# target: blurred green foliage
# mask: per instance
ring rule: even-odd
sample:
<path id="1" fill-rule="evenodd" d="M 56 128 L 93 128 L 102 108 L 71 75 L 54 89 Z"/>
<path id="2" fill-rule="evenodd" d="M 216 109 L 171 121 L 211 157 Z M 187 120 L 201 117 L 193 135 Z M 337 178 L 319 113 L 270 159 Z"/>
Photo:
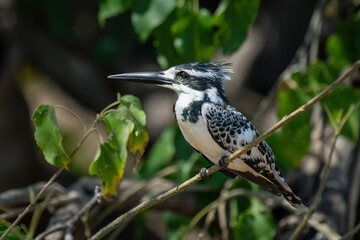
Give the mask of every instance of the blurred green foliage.
<path id="1" fill-rule="evenodd" d="M 202 61 L 206 62 L 210 61 L 217 48 L 226 54 L 230 54 L 238 49 L 245 38 L 248 30 L 252 22 L 256 15 L 260 0 L 222 0 L 213 15 L 208 9 L 199 8 L 199 0 L 171 0 L 167 1 L 157 0 L 143 0 L 133 1 L 121 0 L 117 1 L 113 0 L 101 0 L 98 17 L 100 24 L 104 25 L 107 19 L 115 16 L 128 10 L 131 12 L 131 18 L 133 26 L 141 41 L 146 41 L 151 35 L 153 43 L 158 55 L 158 62 L 164 68 L 185 62 Z"/>
<path id="2" fill-rule="evenodd" d="M 280 119 L 305 103 L 338 78 L 345 67 L 358 60 L 360 53 L 360 11 L 349 17 L 349 18 L 339 22 L 338 31 L 331 35 L 326 42 L 326 51 L 328 56 L 327 60 L 323 61 L 319 60 L 312 63 L 304 72 L 293 72 L 292 79 L 294 87 L 285 87 L 280 89 L 277 96 L 278 100 L 278 115 Z M 302 158 L 307 155 L 310 145 L 310 135 L 311 131 L 310 120 L 310 111 L 307 111 L 283 127 L 267 140 L 273 151 L 281 168 L 290 169 L 298 166 Z M 355 107 L 355 109 L 352 113 L 342 129 L 341 134 L 354 142 L 358 140 L 360 111 L 359 113 L 360 97 L 360 91 L 348 84 L 342 84 L 321 100 L 321 106 L 324 113 L 329 112 L 328 117 L 332 126 L 341 119 L 350 108 Z"/>
<path id="3" fill-rule="evenodd" d="M 23 16 L 33 20 L 36 19 L 41 19 L 41 22 L 47 26 L 47 30 L 55 37 L 60 40 L 67 40 L 72 35 L 73 21 L 72 14 L 73 8 L 66 1 L 58 0 L 47 1 L 45 0 L 22 0 L 18 2 L 19 6 L 18 6 L 20 14 Z"/>
<path id="4" fill-rule="evenodd" d="M 233 222 L 233 225 L 231 225 L 232 232 L 235 239 L 251 239 L 264 240 L 273 239 L 275 235 L 276 231 L 276 226 L 272 214 L 258 199 L 254 198 L 250 198 L 250 205 L 245 211 L 239 212 Z"/>

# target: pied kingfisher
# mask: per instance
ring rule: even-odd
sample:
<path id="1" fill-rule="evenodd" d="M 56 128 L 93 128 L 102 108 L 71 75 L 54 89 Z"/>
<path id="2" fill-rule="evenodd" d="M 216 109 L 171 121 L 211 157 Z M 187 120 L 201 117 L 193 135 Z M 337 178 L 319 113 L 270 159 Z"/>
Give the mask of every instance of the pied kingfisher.
<path id="1" fill-rule="evenodd" d="M 305 208 L 300 198 L 295 195 L 283 178 L 274 160 L 274 156 L 271 149 L 265 141 L 263 141 L 243 155 L 231 162 L 226 166 L 223 160 L 237 150 L 251 142 L 259 135 L 252 123 L 241 113 L 231 106 L 224 90 L 224 82 L 231 79 L 228 73 L 232 73 L 231 64 L 222 62 L 209 63 L 195 62 L 174 66 L 165 71 L 128 73 L 112 75 L 108 78 L 154 84 L 173 90 L 179 95 L 174 107 L 174 112 L 179 126 L 183 135 L 190 146 L 202 155 L 212 164 L 219 163 L 222 167 L 221 172 L 230 178 L 241 177 L 259 185 L 266 190 L 278 196 L 283 195 L 288 202 L 296 208 Z M 206 172 L 204 167 L 200 172 L 202 177 L 206 179 Z"/>

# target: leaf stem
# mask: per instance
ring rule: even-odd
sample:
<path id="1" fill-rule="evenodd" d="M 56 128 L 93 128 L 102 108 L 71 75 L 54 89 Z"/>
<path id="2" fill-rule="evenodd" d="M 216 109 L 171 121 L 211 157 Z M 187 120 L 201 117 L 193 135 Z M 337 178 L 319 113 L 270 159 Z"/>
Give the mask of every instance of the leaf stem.
<path id="1" fill-rule="evenodd" d="M 54 105 L 54 108 L 62 109 L 67 111 L 73 115 L 81 124 L 82 125 L 84 130 L 84 134 L 86 133 L 87 129 L 86 125 L 85 124 L 81 118 L 73 111 L 67 107 L 62 105 Z"/>
<path id="2" fill-rule="evenodd" d="M 117 101 L 116 101 L 110 104 L 103 109 L 99 114 L 97 118 L 98 122 L 99 121 L 104 117 L 105 114 L 106 116 L 106 112 L 113 107 L 120 104 L 120 100 L 119 100 Z"/>

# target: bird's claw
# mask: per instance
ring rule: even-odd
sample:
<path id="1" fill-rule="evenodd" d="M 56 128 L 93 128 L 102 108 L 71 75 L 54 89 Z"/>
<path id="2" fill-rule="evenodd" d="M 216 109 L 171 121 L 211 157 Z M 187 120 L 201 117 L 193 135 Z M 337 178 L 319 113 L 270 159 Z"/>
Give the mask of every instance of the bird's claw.
<path id="1" fill-rule="evenodd" d="M 207 168 L 203 167 L 204 168 L 201 168 L 199 173 L 201 178 L 204 180 L 208 180 L 211 179 L 211 175 L 208 174 Z"/>
<path id="2" fill-rule="evenodd" d="M 220 158 L 222 159 L 219 160 L 219 166 L 222 168 L 227 168 L 228 165 L 229 164 L 224 161 L 227 159 L 227 156 L 224 156 Z"/>

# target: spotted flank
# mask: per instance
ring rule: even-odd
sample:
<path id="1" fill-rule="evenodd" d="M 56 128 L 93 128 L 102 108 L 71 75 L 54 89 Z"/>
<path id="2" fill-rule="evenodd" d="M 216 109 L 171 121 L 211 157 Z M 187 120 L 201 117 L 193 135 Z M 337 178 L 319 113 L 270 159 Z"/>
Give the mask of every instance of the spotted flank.
<path id="1" fill-rule="evenodd" d="M 271 149 L 265 141 L 263 141 L 246 153 L 240 156 L 238 160 L 234 160 L 236 164 L 229 165 L 229 166 L 226 170 L 241 177 L 257 184 L 266 190 L 276 195 L 282 195 L 288 200 L 290 204 L 296 208 L 303 208 L 304 206 L 300 198 L 295 195 L 285 181 L 278 168 L 274 160 L 274 156 Z M 253 141 L 259 134 L 250 121 L 241 113 L 229 105 L 221 105 L 210 103 L 204 103 L 203 108 L 203 115 L 207 122 L 208 129 L 214 141 L 215 141 L 230 155 L 237 150 Z"/>

